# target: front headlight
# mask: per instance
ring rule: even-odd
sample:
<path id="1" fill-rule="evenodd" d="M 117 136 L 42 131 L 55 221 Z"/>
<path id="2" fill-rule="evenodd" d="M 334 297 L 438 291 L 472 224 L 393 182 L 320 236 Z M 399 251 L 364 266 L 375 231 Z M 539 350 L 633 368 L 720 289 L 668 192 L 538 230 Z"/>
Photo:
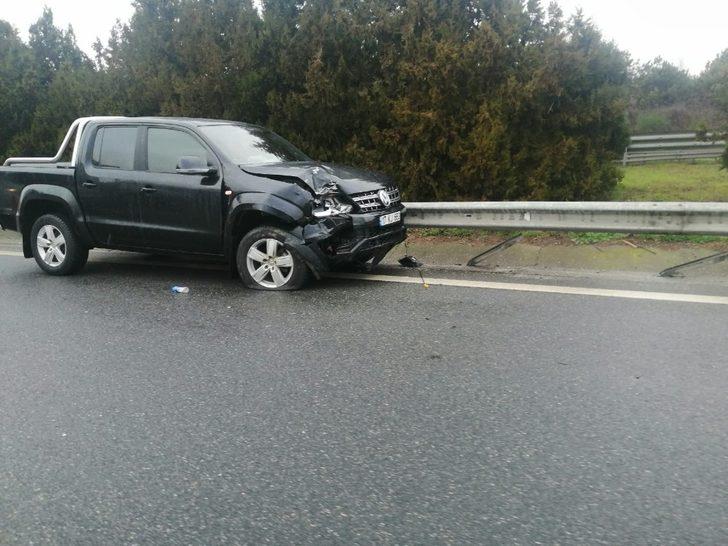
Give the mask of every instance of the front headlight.
<path id="1" fill-rule="evenodd" d="M 350 205 L 342 203 L 335 197 L 331 195 L 328 195 L 322 199 L 319 205 L 312 211 L 315 218 L 323 218 L 350 213 L 353 207 Z"/>

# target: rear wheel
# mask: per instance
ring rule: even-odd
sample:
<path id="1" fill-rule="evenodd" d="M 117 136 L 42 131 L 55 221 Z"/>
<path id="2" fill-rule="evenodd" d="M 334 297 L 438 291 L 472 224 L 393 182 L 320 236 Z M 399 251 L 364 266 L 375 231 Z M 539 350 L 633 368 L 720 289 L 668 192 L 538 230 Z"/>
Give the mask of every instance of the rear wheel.
<path id="1" fill-rule="evenodd" d="M 305 262 L 285 242 L 286 235 L 284 231 L 271 227 L 260 227 L 249 232 L 240 242 L 237 253 L 237 267 L 242 280 L 248 287 L 261 290 L 297 290 L 306 284 L 310 279 L 310 272 Z"/>
<path id="2" fill-rule="evenodd" d="M 61 276 L 73 274 L 82 268 L 88 258 L 88 248 L 83 245 L 77 236 L 72 230 L 65 219 L 52 213 L 40 217 L 36 220 L 31 229 L 31 242 L 33 255 L 40 268 L 48 274 Z"/>

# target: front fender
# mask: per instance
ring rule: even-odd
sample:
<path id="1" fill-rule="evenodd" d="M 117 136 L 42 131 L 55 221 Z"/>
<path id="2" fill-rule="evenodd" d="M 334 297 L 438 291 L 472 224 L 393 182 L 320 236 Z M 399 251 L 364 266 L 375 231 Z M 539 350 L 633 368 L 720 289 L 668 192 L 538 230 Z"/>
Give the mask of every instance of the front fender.
<path id="1" fill-rule="evenodd" d="M 28 258 L 32 256 L 28 234 L 35 218 L 28 218 L 26 213 L 32 204 L 43 201 L 52 203 L 62 209 L 70 221 L 71 225 L 84 244 L 91 246 L 94 242 L 86 226 L 84 216 L 77 198 L 69 189 L 64 187 L 44 184 L 31 184 L 22 189 L 16 213 L 16 224 L 18 232 L 22 234 L 24 255 Z"/>
<path id="2" fill-rule="evenodd" d="M 233 247 L 237 234 L 236 229 L 245 219 L 245 215 L 263 215 L 271 218 L 278 222 L 292 227 L 304 225 L 307 220 L 304 210 L 295 204 L 275 195 L 263 193 L 243 193 L 234 197 L 229 207 L 224 232 L 224 238 L 226 254 L 230 257 L 234 256 L 235 249 Z"/>

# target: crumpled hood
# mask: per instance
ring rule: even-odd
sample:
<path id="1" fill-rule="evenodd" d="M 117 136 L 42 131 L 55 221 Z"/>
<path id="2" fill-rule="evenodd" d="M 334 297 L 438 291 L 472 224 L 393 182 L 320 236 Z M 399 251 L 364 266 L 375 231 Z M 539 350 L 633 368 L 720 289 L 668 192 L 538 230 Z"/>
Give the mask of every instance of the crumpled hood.
<path id="1" fill-rule="evenodd" d="M 274 164 L 254 165 L 240 165 L 241 169 L 247 173 L 257 176 L 267 177 L 279 180 L 284 180 L 294 178 L 301 180 L 316 194 L 322 194 L 333 189 L 332 184 L 336 185 L 340 190 L 349 195 L 359 193 L 377 191 L 393 185 L 392 181 L 384 175 L 340 165 L 314 162 L 283 162 Z"/>

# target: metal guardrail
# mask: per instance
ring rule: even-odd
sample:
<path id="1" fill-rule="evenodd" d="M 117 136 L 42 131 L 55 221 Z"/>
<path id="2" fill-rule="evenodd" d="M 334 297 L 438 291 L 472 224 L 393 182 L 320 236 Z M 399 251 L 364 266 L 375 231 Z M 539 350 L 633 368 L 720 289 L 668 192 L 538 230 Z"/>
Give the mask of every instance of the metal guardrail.
<path id="1" fill-rule="evenodd" d="M 612 232 L 625 233 L 728 235 L 728 203 L 640 202 L 405 202 L 407 209 L 406 224 L 410 227 L 441 227 L 480 228 L 493 230 L 534 231 Z"/>
<path id="2" fill-rule="evenodd" d="M 660 161 L 673 161 L 690 160 L 721 157 L 726 148 L 726 142 L 718 139 L 710 141 L 697 140 L 697 133 L 682 133 L 678 134 L 654 135 L 640 135 L 631 137 L 630 145 L 625 149 L 622 161 L 622 165 Z M 717 137 L 717 135 L 709 134 L 705 138 Z"/>
<path id="3" fill-rule="evenodd" d="M 697 140 L 698 134 L 694 132 L 688 132 L 686 133 L 651 134 L 641 135 L 633 135 L 631 138 L 631 142 L 655 142 L 678 141 L 688 141 Z M 704 140 L 712 139 L 713 140 L 720 140 L 717 138 L 711 138 L 720 134 L 712 133 L 705 133 Z"/>

